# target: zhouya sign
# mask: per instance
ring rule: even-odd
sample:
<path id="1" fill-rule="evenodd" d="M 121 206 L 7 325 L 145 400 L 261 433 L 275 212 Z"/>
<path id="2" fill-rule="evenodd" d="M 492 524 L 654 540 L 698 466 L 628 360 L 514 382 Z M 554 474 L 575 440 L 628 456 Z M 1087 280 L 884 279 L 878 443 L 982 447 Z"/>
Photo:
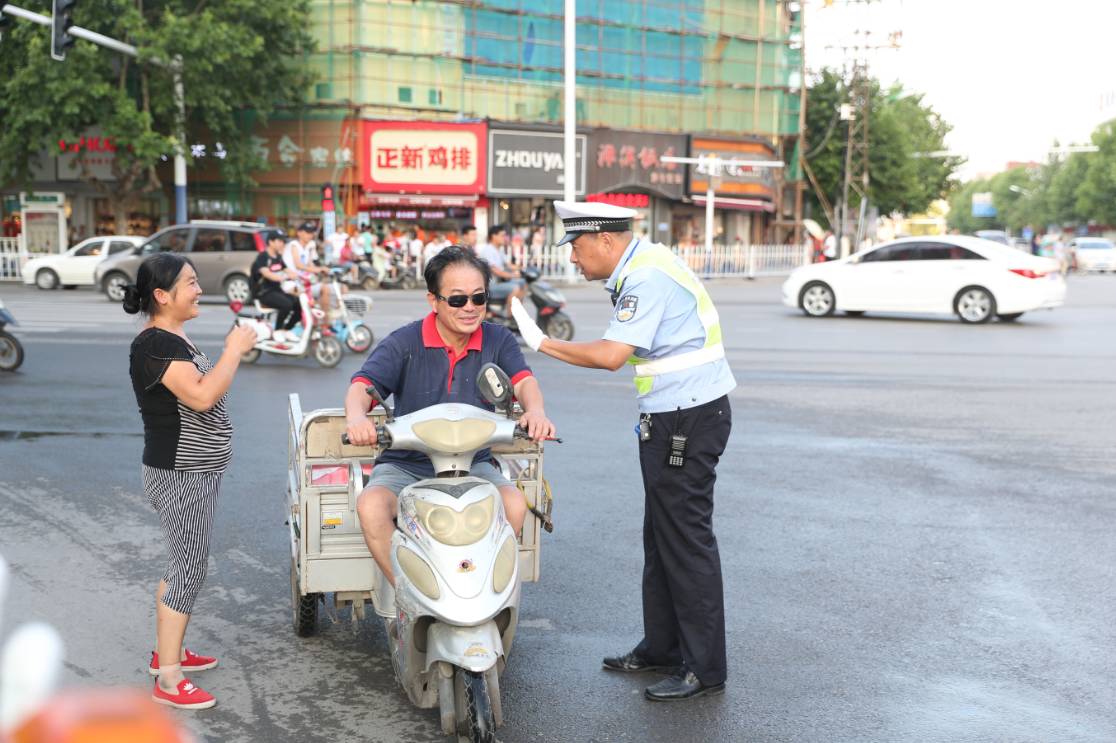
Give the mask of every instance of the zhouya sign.
<path id="1" fill-rule="evenodd" d="M 565 171 L 564 141 L 561 133 L 531 131 L 489 130 L 489 162 L 488 179 L 489 193 L 496 196 L 540 195 L 559 196 L 564 195 Z M 578 196 L 585 194 L 585 135 L 577 135 L 575 139 L 576 163 L 576 176 L 575 191 Z"/>

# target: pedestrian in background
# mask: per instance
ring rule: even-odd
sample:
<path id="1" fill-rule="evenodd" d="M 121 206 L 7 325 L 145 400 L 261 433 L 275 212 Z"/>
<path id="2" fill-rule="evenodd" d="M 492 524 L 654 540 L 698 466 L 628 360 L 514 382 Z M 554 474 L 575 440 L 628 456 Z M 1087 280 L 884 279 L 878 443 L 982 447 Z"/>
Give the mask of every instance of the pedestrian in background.
<path id="1" fill-rule="evenodd" d="M 145 429 L 142 474 L 145 494 L 158 515 L 172 557 L 156 591 L 156 650 L 150 655 L 149 672 L 157 677 L 152 694 L 155 702 L 183 709 L 201 709 L 215 706 L 215 698 L 192 683 L 184 674 L 216 667 L 217 658 L 196 654 L 184 648 L 184 636 L 207 569 L 210 532 L 222 475 L 230 462 L 232 429 L 224 399 L 241 359 L 256 343 L 256 333 L 249 327 L 235 327 L 226 338 L 223 353 L 215 366 L 188 338 L 183 325 L 198 314 L 198 300 L 202 293 L 193 264 L 181 255 L 167 252 L 150 256 L 138 267 L 136 284 L 126 287 L 122 308 L 129 314 L 142 313 L 149 320 L 130 346 L 130 377 Z"/>

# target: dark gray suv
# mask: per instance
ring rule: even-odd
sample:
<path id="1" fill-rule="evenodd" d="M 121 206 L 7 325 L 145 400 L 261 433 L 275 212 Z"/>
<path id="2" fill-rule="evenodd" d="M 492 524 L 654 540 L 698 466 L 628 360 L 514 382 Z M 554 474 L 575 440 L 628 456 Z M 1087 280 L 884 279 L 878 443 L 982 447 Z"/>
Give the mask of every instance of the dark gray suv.
<path id="1" fill-rule="evenodd" d="M 159 230 L 137 249 L 110 257 L 98 265 L 94 279 L 111 301 L 123 301 L 124 286 L 135 281 L 138 268 L 145 257 L 158 252 L 171 251 L 186 254 L 195 265 L 200 285 L 205 293 L 222 294 L 230 301 L 248 302 L 251 297 L 249 278 L 251 266 L 259 252 L 265 249 L 263 233 L 272 228 L 259 223 L 224 221 L 195 220 L 186 225 L 176 225 Z"/>

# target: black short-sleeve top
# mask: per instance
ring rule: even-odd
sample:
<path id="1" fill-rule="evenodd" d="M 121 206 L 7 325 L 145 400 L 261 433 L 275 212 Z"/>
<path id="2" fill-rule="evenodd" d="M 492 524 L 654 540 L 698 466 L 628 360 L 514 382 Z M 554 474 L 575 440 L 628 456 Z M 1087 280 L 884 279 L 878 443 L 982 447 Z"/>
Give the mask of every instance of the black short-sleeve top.
<path id="1" fill-rule="evenodd" d="M 209 410 L 197 412 L 182 403 L 161 381 L 172 361 L 189 361 L 204 375 L 213 368 L 208 358 L 179 335 L 157 328 L 149 328 L 140 333 L 132 342 L 130 357 L 130 376 L 144 426 L 145 444 L 142 463 L 155 468 L 193 472 L 224 472 L 231 459 L 232 427 L 228 416 L 225 395 Z"/>

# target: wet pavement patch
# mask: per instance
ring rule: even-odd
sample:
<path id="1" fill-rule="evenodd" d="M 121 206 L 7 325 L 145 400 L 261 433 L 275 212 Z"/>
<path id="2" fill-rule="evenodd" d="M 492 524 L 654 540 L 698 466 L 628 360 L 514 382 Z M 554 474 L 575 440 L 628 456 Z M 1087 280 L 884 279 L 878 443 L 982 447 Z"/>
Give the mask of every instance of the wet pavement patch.
<path id="1" fill-rule="evenodd" d="M 69 431 L 32 431 L 0 430 L 0 442 L 11 441 L 34 441 L 41 438 L 58 437 L 104 438 L 115 437 L 143 437 L 143 432 L 91 432 Z"/>

